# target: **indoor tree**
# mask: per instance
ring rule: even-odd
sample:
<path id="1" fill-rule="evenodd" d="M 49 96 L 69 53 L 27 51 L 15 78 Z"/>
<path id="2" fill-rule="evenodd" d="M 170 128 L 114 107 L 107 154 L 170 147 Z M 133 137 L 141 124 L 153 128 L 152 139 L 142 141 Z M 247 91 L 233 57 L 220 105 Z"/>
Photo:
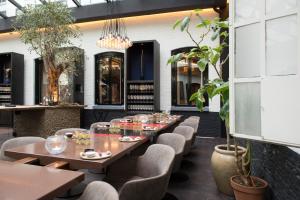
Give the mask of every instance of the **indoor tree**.
<path id="1" fill-rule="evenodd" d="M 69 52 L 65 53 L 61 53 L 60 48 L 72 45 L 71 39 L 80 37 L 80 33 L 77 27 L 73 24 L 75 20 L 71 14 L 71 10 L 65 4 L 57 2 L 50 2 L 50 1 L 45 4 L 25 7 L 23 12 L 17 15 L 14 25 L 15 30 L 20 34 L 21 41 L 30 46 L 30 51 L 33 51 L 39 55 L 43 60 L 45 70 L 48 76 L 48 94 L 52 102 L 58 103 L 59 93 L 58 80 L 61 74 L 66 70 L 71 70 L 73 65 L 66 64 L 69 58 L 72 62 L 77 53 L 74 54 Z M 62 56 L 64 58 L 64 62 L 61 61 Z"/>
<path id="2" fill-rule="evenodd" d="M 181 53 L 174 55 L 168 60 L 168 64 L 175 63 L 184 58 L 190 59 L 194 59 L 198 60 L 197 64 L 200 71 L 203 72 L 209 67 L 212 67 L 215 71 L 218 77 L 213 80 L 209 80 L 209 82 L 199 88 L 198 91 L 191 95 L 190 101 L 194 101 L 197 107 L 201 111 L 203 111 L 203 106 L 205 102 L 205 94 L 211 99 L 217 95 L 220 95 L 222 105 L 219 114 L 220 118 L 225 121 L 226 127 L 230 126 L 229 125 L 229 88 L 228 81 L 223 81 L 223 68 L 229 57 L 228 53 L 225 58 L 221 60 L 221 55 L 223 55 L 226 48 L 228 48 L 228 44 L 227 41 L 229 36 L 227 31 L 228 27 L 228 22 L 224 21 L 219 18 L 214 18 L 213 20 L 205 19 L 200 15 L 200 10 L 196 10 L 195 15 L 199 21 L 196 25 L 195 28 L 201 32 L 197 37 L 193 36 L 190 30 L 190 23 L 193 15 L 184 18 L 176 21 L 172 29 L 180 28 L 181 31 L 186 33 L 191 40 L 194 44 L 194 48 L 193 48 L 187 53 Z M 213 41 L 220 39 L 220 41 L 217 45 L 213 46 L 206 45 L 204 42 L 208 36 Z M 230 145 L 230 137 L 227 130 L 227 148 L 229 151 Z"/>

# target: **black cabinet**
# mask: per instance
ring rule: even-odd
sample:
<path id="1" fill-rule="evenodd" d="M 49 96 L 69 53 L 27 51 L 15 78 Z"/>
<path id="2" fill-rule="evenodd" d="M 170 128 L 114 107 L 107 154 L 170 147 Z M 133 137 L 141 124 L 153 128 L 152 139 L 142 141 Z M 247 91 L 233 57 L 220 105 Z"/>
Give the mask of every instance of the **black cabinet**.
<path id="1" fill-rule="evenodd" d="M 73 103 L 84 104 L 84 50 L 76 47 L 66 47 L 69 49 L 74 49 L 78 52 L 80 52 L 79 58 L 75 63 L 75 69 L 64 72 L 62 74 L 60 77 L 59 86 L 59 97 L 61 102 L 69 103 Z M 47 73 L 44 68 L 43 60 L 40 58 L 35 59 L 35 104 L 41 104 L 44 96 L 47 96 Z"/>
<path id="2" fill-rule="evenodd" d="M 20 54 L 12 52 L 2 53 L 0 55 L 0 105 L 13 104 L 20 105 L 24 104 L 24 56 Z M 1 126 L 12 126 L 12 120 L 11 113 L 7 112 L 0 112 L 0 122 Z"/>
<path id="3" fill-rule="evenodd" d="M 128 48 L 126 52 L 127 76 L 127 85 L 126 89 L 127 93 L 126 97 L 127 97 L 126 107 L 128 111 L 137 112 L 155 112 L 160 110 L 160 47 L 158 42 L 154 40 L 149 41 L 142 41 L 134 42 L 132 47 Z"/>

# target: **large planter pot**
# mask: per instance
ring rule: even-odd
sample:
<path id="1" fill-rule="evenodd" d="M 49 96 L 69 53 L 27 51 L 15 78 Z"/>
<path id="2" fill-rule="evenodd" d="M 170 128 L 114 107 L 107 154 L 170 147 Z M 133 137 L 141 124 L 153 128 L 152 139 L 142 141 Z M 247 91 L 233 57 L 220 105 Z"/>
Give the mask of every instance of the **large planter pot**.
<path id="1" fill-rule="evenodd" d="M 231 150 L 227 150 L 227 145 L 225 144 L 223 145 L 219 145 L 215 146 L 215 149 L 212 155 L 211 162 L 213 174 L 217 187 L 219 190 L 221 192 L 228 195 L 233 196 L 233 192 L 232 188 L 230 184 L 230 178 L 235 175 L 237 175 L 237 168 L 235 159 L 235 155 L 234 146 L 232 145 L 230 149 Z M 239 154 L 243 154 L 245 152 L 245 148 L 238 146 L 238 152 Z"/>
<path id="2" fill-rule="evenodd" d="M 268 185 L 269 184 L 265 181 L 257 177 L 252 177 L 253 181 L 259 185 L 256 187 L 250 187 L 239 184 L 237 180 L 238 180 L 240 176 L 232 176 L 230 182 L 231 180 L 231 185 L 234 191 L 235 196 L 236 200 L 262 200 L 266 199 L 264 197 L 266 189 Z"/>

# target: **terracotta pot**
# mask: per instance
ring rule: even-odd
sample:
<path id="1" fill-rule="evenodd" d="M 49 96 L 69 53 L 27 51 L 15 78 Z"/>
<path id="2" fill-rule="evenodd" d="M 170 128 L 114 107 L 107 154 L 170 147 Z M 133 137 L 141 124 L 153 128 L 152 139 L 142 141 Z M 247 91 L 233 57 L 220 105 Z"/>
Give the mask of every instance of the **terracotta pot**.
<path id="1" fill-rule="evenodd" d="M 236 200 L 263 200 L 265 199 L 264 196 L 267 186 L 268 188 L 268 183 L 265 181 L 257 177 L 252 177 L 255 182 L 258 182 L 262 185 L 259 187 L 251 187 L 245 186 L 240 184 L 235 181 L 235 178 L 239 177 L 238 175 L 236 176 L 231 177 L 231 185 L 234 191 L 235 196 Z"/>
<path id="2" fill-rule="evenodd" d="M 233 196 L 233 192 L 232 188 L 230 184 L 230 179 L 232 176 L 237 175 L 237 169 L 235 159 L 235 153 L 233 144 L 230 149 L 231 150 L 227 150 L 227 145 L 225 144 L 223 145 L 219 145 L 215 146 L 215 150 L 212 155 L 211 162 L 213 174 L 217 187 L 219 190 L 221 192 L 228 195 Z M 238 146 L 239 151 L 237 152 L 241 154 L 245 152 L 245 148 Z"/>

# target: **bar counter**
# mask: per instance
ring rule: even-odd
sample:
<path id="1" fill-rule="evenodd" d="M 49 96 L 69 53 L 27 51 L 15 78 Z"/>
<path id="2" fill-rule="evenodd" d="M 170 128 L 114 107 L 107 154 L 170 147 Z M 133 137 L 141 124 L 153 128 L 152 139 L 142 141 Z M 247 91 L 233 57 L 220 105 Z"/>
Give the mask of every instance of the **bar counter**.
<path id="1" fill-rule="evenodd" d="M 70 105 L 52 106 L 30 105 L 18 105 L 14 107 L 10 107 L 0 106 L 0 111 L 9 111 L 13 112 L 14 123 L 14 136 L 37 136 L 46 137 L 54 133 L 58 130 L 65 128 L 80 127 L 80 116 L 81 110 L 86 106 L 82 105 Z"/>

